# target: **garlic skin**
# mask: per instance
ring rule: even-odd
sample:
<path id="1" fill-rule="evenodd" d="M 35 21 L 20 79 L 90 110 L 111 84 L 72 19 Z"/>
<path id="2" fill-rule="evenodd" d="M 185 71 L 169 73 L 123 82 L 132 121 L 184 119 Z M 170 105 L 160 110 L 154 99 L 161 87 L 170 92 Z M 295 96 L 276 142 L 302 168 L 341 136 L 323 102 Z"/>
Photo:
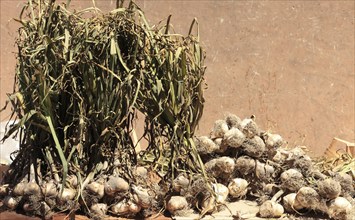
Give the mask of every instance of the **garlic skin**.
<path id="1" fill-rule="evenodd" d="M 235 163 L 235 169 L 241 174 L 239 175 L 245 176 L 247 175 L 255 172 L 256 162 L 257 161 L 248 156 L 242 156 L 238 158 L 237 159 Z"/>
<path id="2" fill-rule="evenodd" d="M 240 122 L 241 124 L 241 119 L 237 116 L 233 114 L 230 113 L 226 115 L 225 120 L 227 124 L 230 129 L 232 128 L 236 128 L 240 129 L 241 127 Z"/>
<path id="3" fill-rule="evenodd" d="M 348 216 L 352 209 L 353 208 L 351 204 L 346 198 L 342 197 L 338 197 L 330 201 L 328 208 L 328 214 L 330 218 L 337 220 L 347 219 Z"/>
<path id="4" fill-rule="evenodd" d="M 28 196 L 29 195 L 39 195 L 41 190 L 39 185 L 37 183 L 33 182 L 30 182 L 26 184 L 24 189 L 23 194 Z"/>
<path id="5" fill-rule="evenodd" d="M 135 174 L 140 177 L 143 178 L 147 178 L 148 174 L 148 172 L 147 168 L 146 168 L 142 166 L 137 166 L 135 170 Z"/>
<path id="6" fill-rule="evenodd" d="M 261 138 L 257 136 L 253 136 L 255 137 L 247 139 L 243 142 L 242 147 L 242 148 L 245 154 L 253 158 L 259 158 L 263 155 L 266 150 L 265 144 Z"/>
<path id="7" fill-rule="evenodd" d="M 252 138 L 260 133 L 259 129 L 257 125 L 254 121 L 253 119 L 245 118 L 247 119 L 243 119 L 240 124 L 241 130 L 245 135 L 248 138 Z"/>
<path id="8" fill-rule="evenodd" d="M 316 190 L 310 187 L 301 187 L 298 191 L 296 197 L 297 202 L 298 202 L 304 207 L 311 210 L 317 210 L 320 203 L 321 198 L 320 197 Z"/>
<path id="9" fill-rule="evenodd" d="M 267 200 L 260 206 L 259 211 L 260 216 L 264 218 L 273 218 L 282 217 L 280 216 L 284 213 L 284 209 L 283 206 L 273 201 L 269 200 Z"/>
<path id="10" fill-rule="evenodd" d="M 51 181 L 45 182 L 43 183 L 41 187 L 42 193 L 45 197 L 54 197 L 58 195 L 58 192 L 57 187 L 54 181 L 53 180 L 49 180 Z"/>
<path id="11" fill-rule="evenodd" d="M 11 210 L 13 210 L 17 207 L 19 203 L 19 199 L 11 196 L 6 196 L 3 201 L 3 204 L 8 208 Z"/>
<path id="12" fill-rule="evenodd" d="M 181 174 L 179 175 L 174 179 L 172 183 L 172 187 L 175 192 L 177 192 L 181 193 L 181 192 L 186 190 L 188 187 L 190 183 L 189 179 L 183 175 Z"/>
<path id="13" fill-rule="evenodd" d="M 184 210 L 188 208 L 188 203 L 185 197 L 179 196 L 172 196 L 168 202 L 166 206 L 166 209 L 173 215 L 177 214 L 178 212 L 179 211 Z"/>
<path id="14" fill-rule="evenodd" d="M 224 134 L 224 138 L 223 139 L 226 145 L 233 148 L 237 148 L 241 146 L 245 140 L 246 137 L 245 136 L 243 132 L 242 132 L 237 128 L 232 128 Z"/>
<path id="15" fill-rule="evenodd" d="M 129 190 L 129 185 L 127 181 L 122 178 L 114 176 L 110 176 L 109 180 L 104 184 L 104 191 L 106 195 L 111 196 L 115 196 L 116 193 L 121 192 L 125 192 Z"/>
<path id="16" fill-rule="evenodd" d="M 44 215 L 45 213 L 46 217 L 48 215 L 51 213 L 51 209 L 48 204 L 44 201 L 40 202 L 41 205 L 41 209 Z"/>
<path id="17" fill-rule="evenodd" d="M 278 134 L 274 134 L 266 132 L 262 135 L 265 141 L 265 144 L 268 149 L 276 149 L 282 146 L 283 142 L 284 142 L 282 137 Z"/>
<path id="18" fill-rule="evenodd" d="M 129 208 L 129 212 L 132 214 L 137 214 L 142 208 L 142 207 L 132 201 L 128 201 Z"/>
<path id="19" fill-rule="evenodd" d="M 117 215 L 122 216 L 120 215 L 125 215 L 129 213 L 129 205 L 126 199 L 123 200 L 111 206 L 110 211 L 111 209 L 111 212 Z"/>
<path id="20" fill-rule="evenodd" d="M 263 183 L 262 185 L 264 186 L 262 186 L 263 192 L 267 195 L 273 195 L 278 192 L 278 188 L 279 188 L 276 184 L 272 183 L 268 183 L 268 184 Z"/>
<path id="21" fill-rule="evenodd" d="M 286 211 L 292 213 L 292 212 L 300 210 L 304 208 L 296 199 L 296 193 L 291 193 L 283 197 L 283 206 Z"/>
<path id="22" fill-rule="evenodd" d="M 107 212 L 108 208 L 107 204 L 103 203 L 98 203 L 96 204 L 95 204 L 90 207 L 90 211 L 94 214 L 100 216 L 105 216 Z"/>
<path id="23" fill-rule="evenodd" d="M 232 173 L 234 172 L 235 166 L 235 162 L 232 158 L 224 156 L 222 157 L 216 158 L 209 161 L 205 163 L 205 167 L 207 172 L 208 172 L 213 176 L 217 178 L 229 178 Z"/>
<path id="24" fill-rule="evenodd" d="M 76 175 L 69 175 L 66 180 L 70 187 L 75 188 L 78 186 L 78 179 Z"/>
<path id="25" fill-rule="evenodd" d="M 245 179 L 239 178 L 235 178 L 228 184 L 229 194 L 230 194 L 232 198 L 240 198 L 246 195 L 247 191 L 248 191 L 247 188 L 249 184 L 248 183 Z"/>
<path id="26" fill-rule="evenodd" d="M 140 211 L 142 207 L 130 200 L 124 199 L 119 202 L 115 204 L 110 207 L 111 212 L 119 216 L 130 216 L 134 215 Z"/>
<path id="27" fill-rule="evenodd" d="M 278 150 L 276 150 L 276 152 L 272 158 L 272 161 L 278 163 L 284 163 L 282 162 L 286 160 L 286 156 L 283 154 Z"/>
<path id="28" fill-rule="evenodd" d="M 9 184 L 3 184 L 5 185 L 1 185 L 0 188 L 0 198 L 7 195 L 8 193 L 9 188 Z"/>
<path id="29" fill-rule="evenodd" d="M 34 205 L 30 205 L 32 204 L 26 202 L 26 203 L 23 204 L 23 207 L 22 207 L 25 212 L 31 212 L 35 210 L 33 206 Z"/>
<path id="30" fill-rule="evenodd" d="M 338 197 L 340 195 L 341 191 L 341 186 L 339 182 L 334 180 L 335 179 L 328 178 L 317 182 L 318 191 L 321 196 L 328 199 L 334 199 Z"/>
<path id="31" fill-rule="evenodd" d="M 13 194 L 16 196 L 22 196 L 24 195 L 24 191 L 26 187 L 27 184 L 28 183 L 23 181 L 19 183 L 14 187 L 13 192 Z"/>
<path id="32" fill-rule="evenodd" d="M 296 159 L 300 157 L 306 156 L 306 153 L 301 146 L 298 146 L 292 149 L 288 152 L 288 156 L 287 160 L 291 160 Z"/>
<path id="33" fill-rule="evenodd" d="M 76 190 L 75 190 L 71 188 L 64 188 L 62 192 L 60 190 L 57 196 L 58 200 L 60 203 L 64 203 L 70 200 L 73 200 L 75 198 L 76 194 Z"/>
<path id="34" fill-rule="evenodd" d="M 96 182 L 92 182 L 86 186 L 87 190 L 92 194 L 96 196 L 100 199 L 104 197 L 104 185 L 100 183 Z"/>
<path id="35" fill-rule="evenodd" d="M 215 120 L 214 126 L 211 133 L 211 137 L 214 138 L 223 138 L 225 134 L 229 129 L 227 122 L 224 120 L 217 120 L 216 122 Z"/>
<path id="36" fill-rule="evenodd" d="M 212 213 L 217 210 L 216 202 L 216 198 L 213 196 L 208 196 L 204 198 L 203 199 L 201 203 L 201 209 L 208 214 Z"/>
<path id="37" fill-rule="evenodd" d="M 206 136 L 202 136 L 195 138 L 196 146 L 198 152 L 203 155 L 208 154 L 214 153 L 215 152 L 219 150 L 219 146 L 212 140 Z"/>
<path id="38" fill-rule="evenodd" d="M 216 153 L 223 153 L 228 149 L 228 145 L 225 142 L 223 138 L 216 138 L 215 140 L 214 138 L 214 143 L 217 145 L 218 149 L 217 148 Z"/>
<path id="39" fill-rule="evenodd" d="M 224 204 L 226 201 L 228 197 L 229 193 L 229 189 L 225 185 L 218 183 L 216 184 L 212 184 L 212 187 L 216 195 L 216 202 L 222 204 Z"/>
<path id="40" fill-rule="evenodd" d="M 153 200 L 152 196 L 149 195 L 148 190 L 140 186 L 136 186 L 134 185 L 132 186 L 133 194 L 133 198 L 134 202 L 141 206 L 143 208 L 149 208 L 152 204 Z"/>
<path id="41" fill-rule="evenodd" d="M 285 189 L 289 190 L 292 192 L 297 192 L 301 187 L 305 185 L 304 177 L 303 177 L 302 173 L 295 169 L 289 169 L 280 174 L 280 178 L 282 183 L 282 187 Z"/>
<path id="42" fill-rule="evenodd" d="M 264 163 L 260 162 L 257 159 L 256 161 L 255 174 L 259 179 L 260 180 L 268 182 L 272 179 L 272 175 L 274 175 L 275 171 L 274 167 Z"/>

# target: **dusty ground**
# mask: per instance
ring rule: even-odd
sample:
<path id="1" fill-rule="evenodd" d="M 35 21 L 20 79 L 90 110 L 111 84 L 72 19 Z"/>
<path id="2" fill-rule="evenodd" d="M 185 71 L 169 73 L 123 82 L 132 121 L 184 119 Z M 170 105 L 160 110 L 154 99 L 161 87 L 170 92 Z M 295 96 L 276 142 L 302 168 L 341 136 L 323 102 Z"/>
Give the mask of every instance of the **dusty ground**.
<path id="1" fill-rule="evenodd" d="M 189 1 L 170 0 L 172 1 L 158 0 L 150 1 L 136 0 L 153 24 L 173 13 L 172 22 L 177 33 L 186 33 L 193 18 L 197 16 L 200 26 L 200 35 L 207 54 L 206 63 L 207 67 L 206 78 L 208 85 L 205 95 L 206 101 L 205 110 L 198 133 L 207 134 L 214 121 L 223 117 L 224 112 L 232 112 L 241 117 L 247 117 L 253 114 L 257 116 L 257 122 L 261 127 L 281 134 L 291 145 L 300 144 L 309 146 L 313 155 L 321 155 L 334 136 L 353 142 L 355 138 L 355 94 L 354 86 L 355 82 L 354 15 L 355 2 L 351 1 L 208 1 L 193 0 Z M 3 107 L 7 93 L 12 91 L 15 62 L 15 53 L 14 41 L 18 25 L 10 19 L 18 16 L 24 0 L 1 0 L 1 36 L 0 103 Z M 96 0 L 97 6 L 106 11 L 114 8 L 115 0 Z M 72 7 L 83 8 L 93 5 L 91 0 L 72 0 Z M 10 116 L 9 110 L 1 113 L 0 120 L 5 120 Z M 0 219 L 6 219 L 3 213 Z"/>

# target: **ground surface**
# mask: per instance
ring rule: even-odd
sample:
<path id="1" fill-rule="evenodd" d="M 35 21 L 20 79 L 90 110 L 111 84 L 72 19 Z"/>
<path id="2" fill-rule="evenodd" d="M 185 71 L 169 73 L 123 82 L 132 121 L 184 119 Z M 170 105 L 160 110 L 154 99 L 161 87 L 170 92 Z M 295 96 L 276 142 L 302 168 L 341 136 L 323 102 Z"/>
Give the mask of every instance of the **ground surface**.
<path id="1" fill-rule="evenodd" d="M 279 133 L 292 145 L 298 144 L 307 145 L 314 155 L 321 155 L 334 136 L 353 142 L 355 138 L 355 102 L 354 85 L 355 79 L 354 62 L 355 58 L 354 51 L 354 1 L 207 1 L 193 0 L 189 1 L 173 0 L 168 1 L 162 0 L 146 1 L 137 1 L 153 24 L 173 13 L 172 21 L 176 32 L 186 34 L 193 18 L 197 16 L 200 26 L 200 35 L 207 54 L 206 63 L 207 67 L 206 78 L 208 85 L 205 95 L 206 101 L 205 111 L 198 130 L 198 134 L 207 134 L 214 121 L 223 117 L 227 111 L 244 118 L 254 114 L 260 127 Z M 14 43 L 18 26 L 11 18 L 17 18 L 24 0 L 0 0 L 1 25 L 0 94 L 0 105 L 3 106 L 7 93 L 12 91 L 15 64 Z M 114 8 L 115 0 L 96 0 L 96 5 L 106 11 Z M 82 8 L 92 6 L 92 0 L 76 0 L 71 2 L 73 7 Z M 0 121 L 9 118 L 10 111 L 0 112 Z M 15 219 L 2 213 L 0 219 Z"/>

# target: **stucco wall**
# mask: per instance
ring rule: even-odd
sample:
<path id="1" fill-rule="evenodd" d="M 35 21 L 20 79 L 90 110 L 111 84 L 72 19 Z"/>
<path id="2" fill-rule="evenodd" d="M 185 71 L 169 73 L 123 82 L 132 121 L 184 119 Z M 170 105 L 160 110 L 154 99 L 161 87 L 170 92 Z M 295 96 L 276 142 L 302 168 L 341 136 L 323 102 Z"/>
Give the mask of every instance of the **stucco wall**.
<path id="1" fill-rule="evenodd" d="M 172 22 L 176 32 L 186 34 L 193 18 L 197 16 L 200 26 L 200 35 L 207 54 L 206 64 L 207 68 L 206 77 L 208 88 L 205 93 L 206 103 L 198 134 L 208 134 L 215 120 L 222 118 L 227 111 L 242 117 L 247 117 L 254 114 L 260 127 L 279 133 L 292 145 L 299 144 L 309 146 L 315 156 L 321 154 L 335 136 L 351 141 L 355 140 L 354 67 L 354 1 L 348 1 L 192 1 L 177 1 L 154 0 L 150 1 L 137 1 L 153 25 L 173 13 Z M 1 0 L 1 45 L 0 102 L 2 107 L 5 102 L 6 94 L 12 91 L 15 64 L 14 43 L 18 24 L 10 19 L 18 16 L 24 1 L 16 0 Z M 115 0 L 96 0 L 96 5 L 106 11 L 114 8 Z M 72 0 L 72 7 L 81 8 L 92 6 L 92 0 Z M 9 111 L 1 112 L 0 121 L 9 117 Z"/>

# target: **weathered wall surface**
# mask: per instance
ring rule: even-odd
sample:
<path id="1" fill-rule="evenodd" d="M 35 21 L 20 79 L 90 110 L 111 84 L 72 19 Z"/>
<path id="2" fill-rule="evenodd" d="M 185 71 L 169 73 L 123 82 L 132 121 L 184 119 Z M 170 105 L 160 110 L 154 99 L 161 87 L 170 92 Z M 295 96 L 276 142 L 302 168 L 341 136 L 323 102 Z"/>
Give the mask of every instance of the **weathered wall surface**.
<path id="1" fill-rule="evenodd" d="M 207 68 L 206 78 L 208 85 L 205 95 L 206 99 L 205 110 L 198 133 L 207 134 L 216 119 L 221 119 L 226 112 L 234 113 L 241 117 L 247 117 L 254 114 L 260 127 L 279 133 L 292 145 L 299 144 L 309 146 L 315 156 L 321 154 L 335 136 L 351 141 L 355 140 L 354 67 L 354 1 L 348 1 L 201 1 L 197 0 L 187 1 L 167 1 L 163 0 L 145 1 L 137 1 L 153 25 L 173 13 L 172 22 L 176 32 L 186 34 L 193 18 L 197 16 L 200 26 L 200 35 L 207 54 L 206 64 Z M 22 0 L 1 0 L 1 43 L 0 103 L 2 107 L 6 98 L 6 93 L 12 91 L 15 62 L 15 51 L 14 42 L 18 25 L 10 18 L 17 17 L 22 7 Z M 96 0 L 96 5 L 106 11 L 114 8 L 116 0 Z M 72 7 L 83 8 L 92 6 L 92 0 L 72 0 Z M 9 110 L 1 113 L 0 121 L 9 117 Z"/>

